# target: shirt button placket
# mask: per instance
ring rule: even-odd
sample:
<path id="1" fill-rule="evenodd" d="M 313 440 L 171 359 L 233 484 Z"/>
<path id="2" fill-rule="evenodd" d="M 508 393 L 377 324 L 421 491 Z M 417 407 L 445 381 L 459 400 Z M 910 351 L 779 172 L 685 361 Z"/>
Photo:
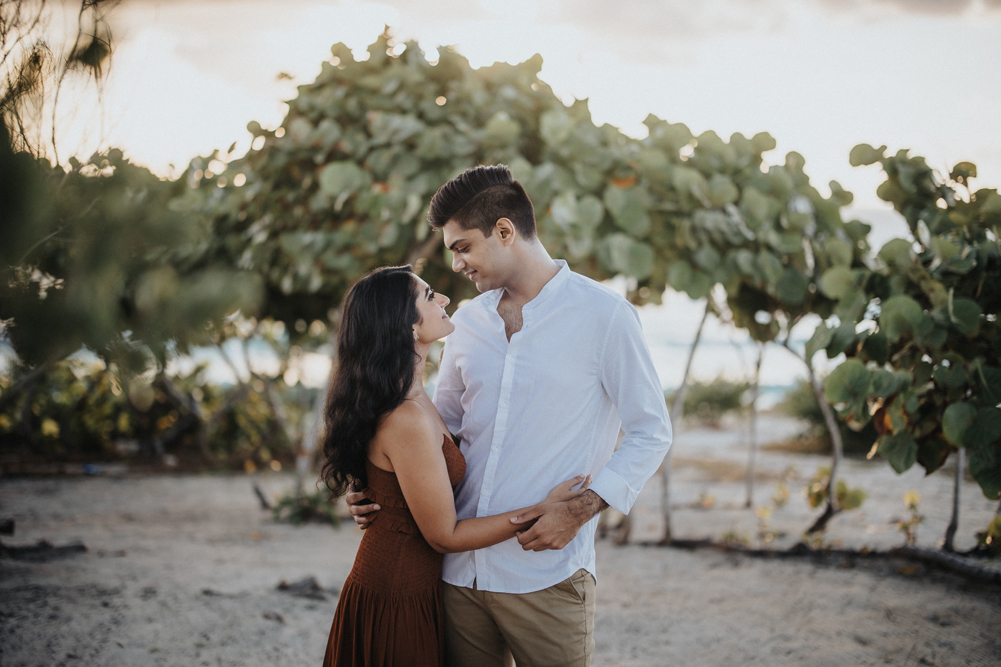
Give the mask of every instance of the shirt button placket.
<path id="1" fill-rule="evenodd" d="M 486 465 L 476 515 L 480 517 L 490 515 L 490 502 L 493 491 L 500 450 L 506 435 L 510 397 L 513 385 L 515 365 L 518 347 L 516 339 L 512 337 L 505 356 L 501 385 L 490 451 Z M 478 584 L 488 587 L 492 586 L 489 579 L 488 549 L 473 551 Z"/>

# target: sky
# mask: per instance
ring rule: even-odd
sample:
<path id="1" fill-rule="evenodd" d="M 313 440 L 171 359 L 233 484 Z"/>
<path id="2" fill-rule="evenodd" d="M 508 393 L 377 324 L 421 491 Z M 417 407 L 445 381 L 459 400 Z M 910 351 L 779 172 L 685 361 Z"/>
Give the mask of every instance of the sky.
<path id="1" fill-rule="evenodd" d="M 942 171 L 963 160 L 977 163 L 981 185 L 1001 186 L 1001 0 L 504 0 L 385 0 L 381 2 L 301 0 L 124 0 L 110 15 L 117 49 L 99 104 L 62 104 L 68 115 L 59 139 L 66 152 L 88 152 L 99 146 L 120 146 L 134 160 L 163 175 L 176 174 L 192 157 L 237 144 L 237 155 L 249 147 L 248 121 L 256 120 L 268 128 L 280 124 L 297 85 L 314 79 L 333 44 L 342 40 L 360 56 L 387 24 L 399 41 L 414 39 L 431 55 L 438 45 L 453 45 L 477 67 L 498 61 L 519 62 L 541 52 L 544 62 L 540 75 L 565 102 L 586 97 L 596 123 L 610 122 L 632 136 L 644 136 L 647 113 L 687 125 L 697 134 L 710 128 L 720 134 L 770 132 L 779 143 L 769 160 L 780 163 L 790 149 L 805 155 L 809 175 L 823 192 L 832 178 L 854 192 L 859 208 L 880 208 L 875 189 L 881 179 L 879 168 L 851 168 L 847 154 L 858 142 L 912 149 Z M 86 103 L 94 88 L 79 82 L 69 94 Z M 73 2 L 62 9 L 72 19 Z"/>
<path id="2" fill-rule="evenodd" d="M 421 0 L 343 1 L 299 0 L 123 0 L 109 16 L 117 49 L 98 100 L 91 84 L 77 80 L 64 93 L 59 139 L 61 159 L 112 145 L 163 176 L 177 175 L 193 157 L 236 144 L 235 157 L 249 148 L 248 122 L 279 126 L 298 85 L 314 80 L 333 43 L 346 42 L 359 59 L 387 24 L 398 41 L 416 40 L 431 60 L 438 45 L 453 45 L 477 68 L 497 61 L 520 62 L 539 52 L 544 62 L 540 75 L 566 103 L 587 97 L 595 123 L 611 123 L 634 137 L 646 136 L 642 121 L 649 113 L 687 125 L 697 134 L 710 129 L 723 137 L 769 131 L 779 144 L 766 158 L 776 164 L 792 149 L 805 156 L 807 173 L 823 193 L 832 178 L 856 195 L 850 214 L 875 225 L 870 238 L 875 248 L 907 228 L 874 193 L 882 178 L 879 167 L 853 168 L 848 163 L 849 150 L 860 142 L 914 150 L 943 173 L 960 160 L 978 165 L 977 187 L 1001 187 L 1001 0 Z M 663 308 L 643 312 L 664 386 L 676 386 L 682 372 L 684 347 L 698 323 L 701 308 L 671 296 L 670 317 Z M 698 374 L 706 377 L 747 367 L 751 346 L 732 330 L 712 324 Z M 796 375 L 795 364 L 776 362 L 765 382 L 786 383 Z M 75 21 L 75 3 L 66 0 L 52 26 Z"/>

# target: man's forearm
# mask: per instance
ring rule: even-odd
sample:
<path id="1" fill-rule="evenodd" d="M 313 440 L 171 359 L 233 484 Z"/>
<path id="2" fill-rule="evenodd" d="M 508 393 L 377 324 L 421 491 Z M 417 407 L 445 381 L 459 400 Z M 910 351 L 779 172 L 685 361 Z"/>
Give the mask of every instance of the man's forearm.
<path id="1" fill-rule="evenodd" d="M 568 510 L 572 518 L 580 527 L 602 510 L 609 506 L 597 493 L 589 489 L 584 493 L 568 502 Z"/>

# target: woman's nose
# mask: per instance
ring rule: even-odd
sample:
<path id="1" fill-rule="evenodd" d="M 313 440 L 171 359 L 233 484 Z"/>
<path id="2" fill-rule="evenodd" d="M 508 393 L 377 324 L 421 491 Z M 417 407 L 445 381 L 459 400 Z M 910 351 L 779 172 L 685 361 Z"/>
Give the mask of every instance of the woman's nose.
<path id="1" fill-rule="evenodd" d="M 445 308 L 450 302 L 450 298 L 445 295 L 440 293 L 436 293 L 436 297 L 440 306 Z"/>

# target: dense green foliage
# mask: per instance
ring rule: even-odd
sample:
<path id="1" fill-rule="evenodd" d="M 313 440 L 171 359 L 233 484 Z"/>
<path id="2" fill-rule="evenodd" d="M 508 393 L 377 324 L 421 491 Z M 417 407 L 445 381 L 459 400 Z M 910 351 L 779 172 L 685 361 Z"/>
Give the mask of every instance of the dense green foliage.
<path id="1" fill-rule="evenodd" d="M 962 447 L 969 452 L 969 470 L 989 498 L 1001 497 L 1001 381 L 1001 340 L 997 315 L 1001 307 L 1001 257 L 998 241 L 1001 230 L 1001 198 L 995 190 L 972 190 L 969 180 L 977 174 L 974 165 L 960 162 L 945 179 L 932 170 L 922 158 L 909 156 L 905 150 L 886 157 L 884 150 L 862 145 L 851 151 L 853 165 L 880 163 L 887 176 L 877 193 L 905 217 L 912 235 L 888 242 L 868 265 L 856 268 L 833 267 L 820 278 L 823 292 L 852 305 L 842 313 L 840 325 L 819 327 L 810 344 L 814 349 L 826 349 L 831 357 L 843 350 L 850 358 L 833 371 L 826 384 L 826 395 L 845 420 L 857 426 L 872 421 L 879 434 L 878 451 L 900 473 L 919 462 L 929 473 L 939 468 L 953 450 Z"/>
<path id="2" fill-rule="evenodd" d="M 72 159 L 69 172 L 24 153 L 12 153 L 8 138 L 0 134 L 0 170 L 5 185 L 2 217 L 4 242 L 0 246 L 0 320 L 5 321 L 5 332 L 23 364 L 32 366 L 60 359 L 84 346 L 129 371 L 142 373 L 153 360 L 162 367 L 170 347 L 183 351 L 190 345 L 210 342 L 210 326 L 236 308 L 253 308 L 258 289 L 255 276 L 237 274 L 228 268 L 190 259 L 189 252 L 206 238 L 196 219 L 172 212 L 168 204 L 177 186 L 162 181 L 146 169 L 129 163 L 116 149 L 82 163 Z"/>
<path id="3" fill-rule="evenodd" d="M 704 425 L 713 428 L 720 427 L 723 416 L 729 413 L 742 411 L 747 405 L 745 398 L 749 387 L 748 383 L 730 381 L 721 376 L 709 382 L 696 381 L 688 383 L 684 397 L 683 416 L 694 418 Z M 674 402 L 674 392 L 666 394 L 668 405 Z"/>
<path id="4" fill-rule="evenodd" d="M 535 202 L 540 238 L 554 256 L 567 258 L 574 269 L 599 280 L 622 274 L 635 279 L 629 296 L 636 302 L 657 301 L 668 283 L 699 299 L 717 282 L 726 285 L 741 326 L 751 327 L 757 339 L 772 339 L 779 329 L 754 314 L 786 309 L 794 316 L 833 303 L 811 285 L 818 273 L 834 264 L 851 263 L 863 247 L 866 228 L 859 223 L 843 224 L 838 209 L 851 198 L 834 183 L 832 197 L 825 199 L 808 182 L 800 155 L 790 154 L 783 165 L 762 169 L 762 153 L 775 147 L 774 139 L 763 133 L 748 139 L 737 133 L 726 143 L 711 131 L 695 138 L 685 126 L 648 117 L 649 137 L 635 141 L 609 125 L 594 126 L 584 100 L 567 108 L 537 76 L 542 61 L 537 57 L 515 66 L 500 63 L 474 71 L 460 54 L 444 48 L 436 65 L 428 63 L 414 42 L 396 57 L 386 35 L 370 47 L 368 60 L 356 62 L 345 45 L 336 45 L 315 82 L 301 86 L 280 129 L 270 132 L 251 122 L 255 149 L 225 166 L 215 155 L 193 161 L 185 177 L 192 187 L 173 206 L 210 218 L 214 238 L 204 256 L 263 274 L 268 298 L 263 312 L 277 318 L 323 318 L 338 305 L 349 283 L 378 265 L 416 262 L 426 278 L 456 303 L 474 293 L 470 284 L 450 271 L 448 255 L 423 222 L 430 198 L 440 185 L 466 168 L 485 163 L 507 163 Z"/>
<path id="5" fill-rule="evenodd" d="M 204 382 L 204 365 L 185 377 L 169 378 L 161 373 L 149 386 L 149 402 L 138 407 L 121 385 L 121 374 L 100 364 L 71 359 L 55 365 L 35 383 L 32 389 L 0 412 L 0 463 L 6 471 L 29 470 L 39 464 L 58 462 L 88 463 L 139 458 L 148 461 L 168 460 L 178 468 L 279 469 L 293 463 L 296 445 L 277 418 L 262 382 L 226 387 Z M 287 389 L 280 380 L 274 380 L 286 420 L 297 420 L 308 410 L 314 392 L 299 386 Z M 9 386 L 13 377 L 0 378 L 0 387 Z"/>

